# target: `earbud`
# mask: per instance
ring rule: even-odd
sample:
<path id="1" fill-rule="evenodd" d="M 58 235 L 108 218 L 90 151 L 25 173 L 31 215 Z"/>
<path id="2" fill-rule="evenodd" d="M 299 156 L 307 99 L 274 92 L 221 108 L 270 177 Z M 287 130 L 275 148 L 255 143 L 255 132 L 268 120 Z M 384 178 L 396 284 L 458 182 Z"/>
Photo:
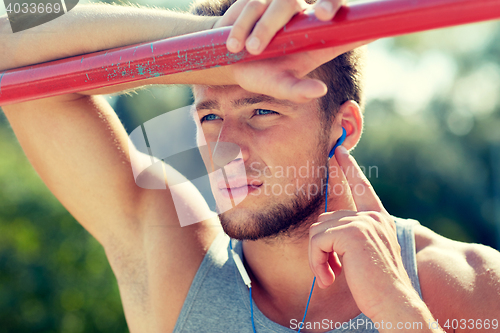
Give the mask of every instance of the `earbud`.
<path id="1" fill-rule="evenodd" d="M 342 134 L 341 136 L 337 141 L 334 146 L 329 153 L 328 159 L 329 157 L 329 159 L 333 157 L 335 150 L 335 149 L 343 143 L 346 137 L 346 131 L 344 127 L 342 127 Z"/>

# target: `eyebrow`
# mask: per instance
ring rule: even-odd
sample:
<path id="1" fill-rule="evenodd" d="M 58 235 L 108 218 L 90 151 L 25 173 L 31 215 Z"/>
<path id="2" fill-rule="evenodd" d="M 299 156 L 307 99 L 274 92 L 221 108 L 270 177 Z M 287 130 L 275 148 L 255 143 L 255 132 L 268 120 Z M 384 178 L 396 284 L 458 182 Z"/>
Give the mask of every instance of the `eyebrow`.
<path id="1" fill-rule="evenodd" d="M 236 108 L 260 103 L 266 103 L 286 106 L 293 107 L 294 105 L 295 104 L 287 100 L 281 100 L 265 95 L 257 95 L 255 96 L 243 98 L 233 101 L 232 105 Z"/>
<path id="2" fill-rule="evenodd" d="M 291 107 L 296 107 L 295 104 L 287 100 L 281 100 L 265 95 L 257 95 L 255 96 L 242 98 L 233 101 L 231 105 L 235 108 L 238 108 L 251 105 L 262 103 L 266 103 Z M 196 104 L 196 110 L 220 109 L 220 103 L 216 100 L 206 100 Z"/>
<path id="3" fill-rule="evenodd" d="M 220 105 L 218 101 L 214 100 L 206 100 L 198 103 L 196 103 L 195 108 L 196 110 L 200 110 L 219 109 L 220 107 Z"/>

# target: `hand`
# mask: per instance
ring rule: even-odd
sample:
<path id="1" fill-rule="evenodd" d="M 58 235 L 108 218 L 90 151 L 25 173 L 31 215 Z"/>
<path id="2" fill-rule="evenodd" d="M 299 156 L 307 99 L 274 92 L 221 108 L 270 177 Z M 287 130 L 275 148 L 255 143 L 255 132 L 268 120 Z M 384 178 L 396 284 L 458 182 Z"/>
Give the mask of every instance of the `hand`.
<path id="1" fill-rule="evenodd" d="M 342 145 L 335 150 L 335 157 L 344 174 L 357 209 L 356 211 L 338 211 L 325 213 L 320 216 L 318 222 L 312 225 L 310 229 L 309 256 L 310 266 L 317 279 L 319 287 L 325 288 L 332 284 L 337 276 L 343 271 L 350 290 L 359 309 L 370 318 L 389 318 L 396 312 L 400 313 L 406 306 L 410 308 L 425 306 L 412 286 L 411 282 L 404 268 L 398 243 L 395 224 L 354 159 Z"/>
<path id="2" fill-rule="evenodd" d="M 352 49 L 366 44 L 366 42 L 357 42 L 359 43 L 350 44 L 307 52 L 297 53 L 281 57 L 262 60 L 258 61 L 236 64 L 227 69 L 231 71 L 231 75 L 236 83 L 244 89 L 251 92 L 268 95 L 278 99 L 284 99 L 299 103 L 305 103 L 317 98 L 324 96 L 327 92 L 327 87 L 325 83 L 320 80 L 304 77 L 318 67 L 336 57 Z"/>
<path id="3" fill-rule="evenodd" d="M 214 28 L 233 25 L 233 27 L 228 37 L 227 44 L 228 50 L 235 53 L 239 52 L 245 47 L 250 54 L 260 54 L 266 47 L 277 32 L 296 14 L 307 9 L 314 10 L 316 17 L 320 20 L 326 21 L 332 19 L 338 10 L 347 1 L 343 0 L 320 0 L 312 5 L 307 4 L 304 0 L 241 0 L 234 3 L 214 26 Z"/>
<path id="4" fill-rule="evenodd" d="M 322 96 L 326 94 L 327 88 L 323 81 L 303 77 L 321 65 L 343 53 L 367 43 L 368 42 L 359 42 L 353 44 L 285 56 L 276 58 L 229 66 L 230 76 L 235 82 L 247 91 L 264 94 L 280 99 L 287 99 L 299 103 L 303 103 Z M 297 13 L 307 9 L 314 10 L 316 17 L 321 20 L 331 20 L 345 0 L 321 0 L 313 5 L 309 5 L 303 0 L 241 0 L 234 3 L 216 23 L 213 28 L 233 25 L 227 41 L 228 50 L 232 52 L 240 52 L 245 47 L 250 54 L 260 54 L 279 30 Z"/>

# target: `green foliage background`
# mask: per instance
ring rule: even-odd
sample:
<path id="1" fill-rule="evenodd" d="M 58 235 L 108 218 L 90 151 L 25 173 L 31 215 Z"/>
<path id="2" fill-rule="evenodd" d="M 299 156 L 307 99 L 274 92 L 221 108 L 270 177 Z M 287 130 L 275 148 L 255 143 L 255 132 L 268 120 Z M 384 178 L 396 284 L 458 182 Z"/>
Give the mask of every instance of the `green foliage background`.
<path id="1" fill-rule="evenodd" d="M 496 216 L 500 216 L 500 207 L 498 199 L 500 170 L 495 156 L 500 156 L 500 118 L 499 91 L 494 89 L 487 98 L 496 101 L 487 113 L 474 112 L 474 105 L 457 115 L 456 97 L 462 82 L 488 68 L 490 72 L 500 71 L 500 24 L 493 22 L 462 28 L 409 36 L 393 39 L 383 45 L 386 52 L 408 56 L 416 61 L 430 50 L 436 50 L 453 60 L 456 70 L 454 81 L 445 93 L 434 97 L 416 113 L 406 113 L 393 97 L 372 96 L 368 102 L 365 115 L 366 127 L 361 142 L 353 153 L 360 165 L 377 167 L 378 175 L 372 174 L 370 179 L 388 211 L 397 216 L 414 218 L 442 235 L 461 241 L 481 243 L 495 247 L 500 243 Z M 103 249 L 67 212 L 47 189 L 26 159 L 2 113 L 0 113 L 0 332 L 62 332 L 67 333 L 90 332 L 127 332 L 116 281 L 106 260 Z M 132 96 L 121 96 L 110 100 L 129 132 L 145 121 L 169 110 L 191 104 L 190 92 L 184 87 L 151 87 Z M 486 41 L 478 49 L 467 46 L 467 38 L 476 34 L 488 34 Z M 470 124 L 472 118 L 472 127 L 467 131 L 457 132 L 456 125 Z M 472 87 L 466 94 L 482 93 Z M 177 2 L 176 6 L 185 8 L 186 4 Z M 433 81 L 432 75 L 426 79 Z"/>
<path id="2" fill-rule="evenodd" d="M 0 332 L 123 332 L 127 331 L 116 282 L 99 243 L 88 234 L 60 204 L 41 181 L 25 157 L 9 128 L 2 113 L 0 125 L 0 267 Z"/>

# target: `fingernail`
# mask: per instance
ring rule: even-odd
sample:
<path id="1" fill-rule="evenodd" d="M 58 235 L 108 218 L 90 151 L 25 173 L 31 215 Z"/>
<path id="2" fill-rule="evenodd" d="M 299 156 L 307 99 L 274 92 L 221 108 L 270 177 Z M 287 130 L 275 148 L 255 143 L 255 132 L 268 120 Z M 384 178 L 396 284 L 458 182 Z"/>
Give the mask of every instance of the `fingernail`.
<path id="1" fill-rule="evenodd" d="M 226 44 L 227 44 L 228 49 L 237 50 L 239 47 L 239 42 L 236 38 L 232 37 L 233 38 L 228 39 Z"/>
<path id="2" fill-rule="evenodd" d="M 251 50 L 256 51 L 259 49 L 260 45 L 260 40 L 256 37 L 252 37 L 247 43 L 247 49 Z"/>
<path id="3" fill-rule="evenodd" d="M 323 1 L 319 6 L 323 8 L 327 13 L 332 14 L 333 12 L 333 6 L 330 2 L 326 1 Z"/>
<path id="4" fill-rule="evenodd" d="M 341 154 L 348 155 L 349 155 L 349 153 L 346 148 L 342 145 L 338 146 L 337 148 Z"/>
<path id="5" fill-rule="evenodd" d="M 318 96 L 318 94 L 308 93 L 307 92 L 302 95 L 307 99 L 313 99 L 321 97 L 322 96 Z"/>
<path id="6" fill-rule="evenodd" d="M 327 287 L 325 283 L 320 279 L 319 280 L 319 284 L 320 288 L 325 289 Z"/>
<path id="7" fill-rule="evenodd" d="M 302 90 L 302 94 L 305 98 L 309 99 L 313 99 L 318 98 L 324 95 L 324 93 L 315 89 L 304 89 Z M 307 87 L 306 87 L 304 88 L 309 88 Z"/>

